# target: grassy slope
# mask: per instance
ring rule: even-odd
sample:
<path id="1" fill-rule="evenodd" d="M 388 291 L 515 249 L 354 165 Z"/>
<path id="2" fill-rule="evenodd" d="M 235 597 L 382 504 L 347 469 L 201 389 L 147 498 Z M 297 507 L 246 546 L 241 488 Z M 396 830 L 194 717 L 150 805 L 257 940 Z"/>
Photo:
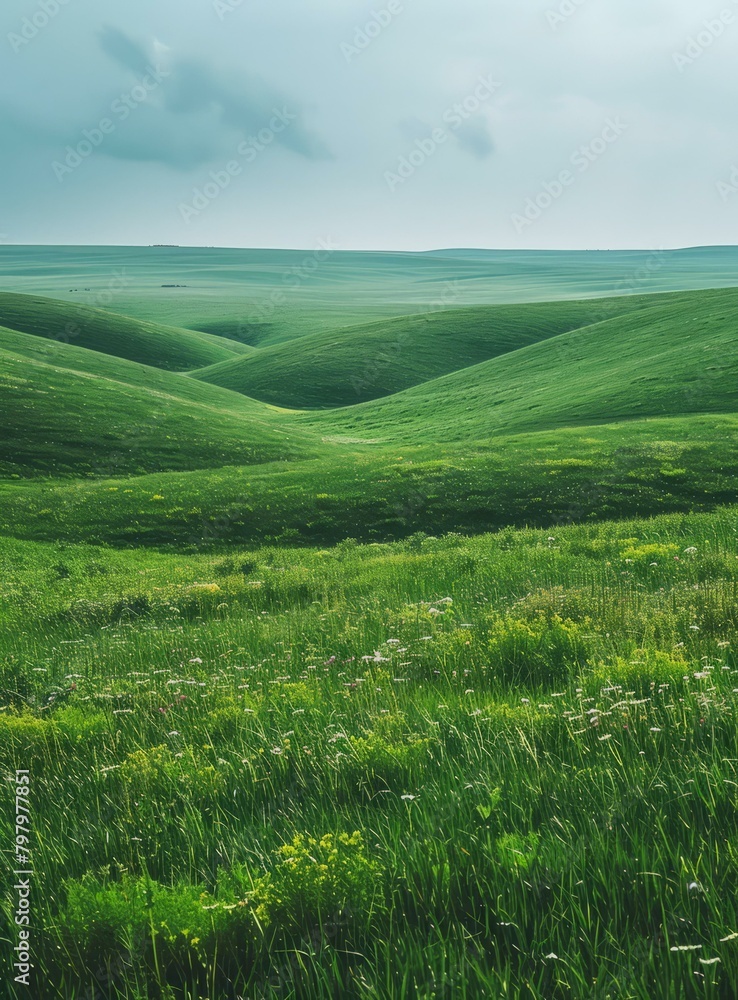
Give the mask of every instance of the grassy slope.
<path id="1" fill-rule="evenodd" d="M 297 336 L 402 315 L 416 314 L 439 307 L 529 302 L 736 285 L 738 247 L 718 247 L 662 252 L 638 251 L 589 252 L 579 251 L 474 251 L 407 254 L 389 253 L 335 252 L 316 269 L 311 251 L 242 250 L 215 248 L 69 247 L 0 246 L 0 286 L 12 290 L 101 305 L 120 313 L 174 326 L 230 334 L 261 347 Z M 162 289 L 162 283 L 187 284 L 185 288 Z"/>
<path id="2" fill-rule="evenodd" d="M 134 319 L 99 309 L 39 297 L 2 292 L 0 296 L 0 325 L 26 333 L 57 340 L 129 360 L 172 371 L 185 371 L 216 363 L 251 350 L 244 345 L 205 334 Z"/>
<path id="3" fill-rule="evenodd" d="M 582 301 L 510 306 L 471 307 L 410 316 L 302 337 L 295 341 L 264 348 L 248 356 L 231 359 L 192 374 L 198 378 L 267 402 L 294 408 L 325 408 L 347 406 L 396 393 L 402 390 L 594 322 L 599 317 L 619 314 L 646 306 L 643 296 L 591 303 Z"/>
<path id="4" fill-rule="evenodd" d="M 305 418 L 310 425 L 325 432 L 402 442 L 484 440 L 493 435 L 638 417 L 701 412 L 732 412 L 738 410 L 738 291 L 727 290 L 694 293 L 563 335 L 411 389 L 384 400 Z"/>
<path id="5" fill-rule="evenodd" d="M 734 509 L 706 517 L 678 517 L 366 547 L 344 546 L 332 551 L 238 550 L 216 557 L 0 542 L 0 768 L 29 768 L 34 855 L 34 987 L 15 994 L 45 1000 L 90 996 L 204 998 L 290 996 L 320 999 L 503 997 L 513 1000 L 733 1000 L 738 979 L 736 809 L 736 605 L 738 512 Z M 1 782 L 0 833 L 13 844 L 14 787 Z M 276 852 L 298 834 L 315 838 L 306 851 Z M 0 978 L 11 983 L 13 952 L 0 948 Z M 352 845 L 317 844 L 324 835 L 356 832 Z M 0 935 L 13 941 L 12 908 L 0 911 Z"/>
<path id="6" fill-rule="evenodd" d="M 6 476 L 59 475 L 121 475 L 172 469 L 208 468 L 238 462 L 249 464 L 314 454 L 320 450 L 302 431 L 283 425 L 279 414 L 260 403 L 184 377 L 64 344 L 50 342 L 26 334 L 0 329 L 0 411 L 3 433 L 0 443 L 0 473 Z"/>
<path id="7" fill-rule="evenodd" d="M 561 522 L 708 509 L 734 500 L 738 468 L 738 417 L 730 413 L 633 420 L 641 413 L 735 408 L 736 296 L 726 295 L 556 338 L 356 411 L 360 428 L 404 443 L 336 446 L 335 457 L 275 466 L 164 473 L 97 482 L 0 484 L 0 533 L 52 543 L 0 540 L 0 768 L 30 768 L 35 886 L 34 993 L 42 1000 L 115 992 L 132 1000 L 167 992 L 178 1000 L 230 995 L 490 997 L 542 1000 L 615 997 L 732 1000 L 738 978 L 735 810 L 738 512 L 566 526 Z M 168 462 L 221 460 L 256 432 L 262 462 L 299 420 L 212 385 L 0 329 L 2 426 L 33 467 L 113 475 Z M 413 537 L 398 545 L 298 551 L 293 547 L 185 555 L 67 545 L 83 539 L 118 544 L 177 542 L 192 549 L 242 541 L 331 542 L 351 535 L 374 541 L 420 532 L 478 532 L 515 523 L 546 527 L 470 539 Z M 599 420 L 615 410 L 628 422 L 493 436 L 489 429 Z M 3 782 L 0 834 L 12 844 L 13 788 Z M 345 412 L 308 421 L 350 439 Z M 315 837 L 308 850 L 277 853 L 297 835 Z M 331 853 L 321 836 L 361 833 Z M 17 935 L 7 906 L 0 914 L 0 937 Z M 0 978 L 11 982 L 12 949 L 0 953 Z M 488 414 L 500 398 L 498 424 Z"/>
<path id="8" fill-rule="evenodd" d="M 256 412 L 273 415 L 275 409 L 218 387 L 189 378 L 184 374 L 164 370 L 84 348 L 7 329 L 0 326 L 0 349 L 39 362 L 81 373 L 93 375 L 193 402 L 202 403 L 230 413 L 241 413 L 252 416 Z"/>
<path id="9" fill-rule="evenodd" d="M 490 440 L 492 432 L 530 431 L 542 427 L 686 412 L 720 413 L 736 409 L 735 329 L 738 324 L 738 292 L 723 291 L 666 299 L 639 312 L 549 340 L 407 391 L 385 401 L 311 417 L 279 413 L 225 389 L 63 345 L 38 342 L 26 335 L 7 333 L 5 474 L 90 472 L 106 478 L 131 473 L 223 468 L 219 474 L 146 479 L 124 488 L 117 484 L 44 493 L 13 491 L 7 495 L 8 528 L 37 537 L 81 537 L 75 532 L 118 543 L 143 536 L 152 542 L 190 540 L 204 522 L 227 512 L 224 538 L 255 540 L 286 537 L 301 541 L 397 537 L 414 530 L 483 530 L 506 523 L 548 523 L 580 505 L 587 515 L 636 514 L 710 506 L 731 499 L 725 476 L 735 472 L 736 421 L 732 418 L 676 419 L 663 424 L 640 422 L 606 428 Z M 235 469 L 227 467 L 310 454 L 316 461 L 291 468 Z M 39 534 L 22 523 L 27 511 L 48 512 Z M 302 427 L 323 433 L 323 444 L 302 439 Z M 666 440 L 666 463 L 654 443 Z M 622 463 L 635 447 L 633 462 Z"/>
<path id="10" fill-rule="evenodd" d="M 468 442 L 461 446 L 377 449 L 370 447 L 339 448 L 331 458 L 283 465 L 164 474 L 71 485 L 43 482 L 0 486 L 0 532 L 29 539 L 103 542 L 116 545 L 163 544 L 206 546 L 246 542 L 332 543 L 351 536 L 368 542 L 405 537 L 415 532 L 437 534 L 448 531 L 475 533 L 514 524 L 545 526 L 563 522 L 708 509 L 734 502 L 738 465 L 738 417 L 725 415 L 640 421 L 503 437 L 485 447 Z"/>

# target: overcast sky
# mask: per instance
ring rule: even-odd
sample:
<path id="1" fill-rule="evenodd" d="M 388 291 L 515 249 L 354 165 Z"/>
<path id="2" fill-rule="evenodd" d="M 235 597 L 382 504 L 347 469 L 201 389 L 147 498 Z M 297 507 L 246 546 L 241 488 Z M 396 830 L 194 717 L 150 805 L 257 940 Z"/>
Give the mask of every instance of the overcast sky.
<path id="1" fill-rule="evenodd" d="M 80 0 L 5 0 L 0 11 L 0 234 L 8 243 L 143 244 L 308 248 L 322 238 L 343 249 L 428 249 L 446 247 L 633 248 L 738 243 L 738 133 L 736 127 L 738 0 L 239 0 L 126 0 L 125 4 Z"/>

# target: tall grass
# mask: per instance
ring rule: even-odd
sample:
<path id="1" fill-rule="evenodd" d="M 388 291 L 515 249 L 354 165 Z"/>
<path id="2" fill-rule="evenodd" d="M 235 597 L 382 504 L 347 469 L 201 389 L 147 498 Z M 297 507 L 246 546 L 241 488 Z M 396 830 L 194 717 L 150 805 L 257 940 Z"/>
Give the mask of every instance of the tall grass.
<path id="1" fill-rule="evenodd" d="M 719 513 L 536 531 L 511 529 L 479 538 L 417 536 L 402 543 L 298 550 L 277 547 L 193 556 L 4 540 L 0 554 L 3 634 L 0 685 L 0 765 L 5 776 L 18 767 L 32 771 L 35 987 L 36 997 L 198 1000 L 242 997 L 457 998 L 733 998 L 738 980 L 737 704 L 738 511 Z M 11 843 L 12 785 L 2 782 L 0 838 Z M 10 921 L 10 884 L 5 875 L 3 921 Z M 6 947 L 2 974 L 14 994 Z"/>

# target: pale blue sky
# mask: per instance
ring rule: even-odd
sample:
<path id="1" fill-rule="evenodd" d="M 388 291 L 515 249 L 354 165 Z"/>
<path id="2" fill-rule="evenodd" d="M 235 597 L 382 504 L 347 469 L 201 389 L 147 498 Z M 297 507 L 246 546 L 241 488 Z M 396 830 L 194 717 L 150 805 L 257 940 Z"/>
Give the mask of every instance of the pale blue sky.
<path id="1" fill-rule="evenodd" d="M 735 119 L 738 0 L 375 0 L 131 0 L 115 4 L 93 0 L 6 0 L 0 11 L 0 191 L 0 232 L 8 243 L 97 243 L 309 247 L 322 237 L 345 249 L 426 249 L 449 246 L 575 248 L 664 247 L 738 242 L 738 136 Z"/>

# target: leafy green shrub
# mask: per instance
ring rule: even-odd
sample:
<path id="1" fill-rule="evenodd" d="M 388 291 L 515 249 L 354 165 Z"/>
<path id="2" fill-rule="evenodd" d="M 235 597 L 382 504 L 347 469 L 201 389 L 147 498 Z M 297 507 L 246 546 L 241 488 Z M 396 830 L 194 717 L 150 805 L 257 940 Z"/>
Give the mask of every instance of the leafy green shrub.
<path id="1" fill-rule="evenodd" d="M 78 880 L 71 880 L 66 883 L 67 900 L 60 916 L 61 929 L 79 957 L 84 972 L 105 962 L 121 959 L 138 968 L 143 967 L 167 982 L 175 982 L 208 965 L 209 958 L 227 938 L 232 946 L 237 941 L 240 952 L 252 936 L 253 922 L 245 903 L 235 906 L 220 906 L 198 886 L 183 884 L 167 887 L 145 877 L 134 878 L 126 874 L 120 882 L 103 885 L 89 874 Z"/>
<path id="2" fill-rule="evenodd" d="M 131 793 L 149 800 L 156 800 L 163 796 L 171 796 L 175 793 L 208 801 L 220 795 L 225 787 L 225 773 L 212 765 L 206 764 L 200 760 L 191 747 L 175 756 L 165 744 L 148 749 L 142 749 L 128 754 L 120 769 L 120 777 Z"/>
<path id="3" fill-rule="evenodd" d="M 66 883 L 67 901 L 60 917 L 60 925 L 64 933 L 74 944 L 83 956 L 91 953 L 102 959 L 142 947 L 145 938 L 147 919 L 147 903 L 150 899 L 151 889 L 139 880 L 125 878 L 122 882 L 106 886 L 102 885 L 89 873 L 79 880 L 71 880 Z"/>
<path id="4" fill-rule="evenodd" d="M 495 847 L 497 858 L 503 867 L 516 871 L 528 871 L 537 858 L 540 836 L 534 832 L 529 832 L 525 836 L 514 833 L 506 834 L 496 839 Z"/>
<path id="5" fill-rule="evenodd" d="M 582 681 L 587 684 L 588 690 L 597 691 L 602 688 L 620 686 L 626 691 L 633 691 L 640 695 L 648 694 L 655 688 L 662 685 L 679 685 L 690 669 L 688 662 L 676 656 L 659 650 L 636 650 L 632 658 L 617 657 L 612 662 L 597 664 L 593 669 L 585 671 L 582 675 Z"/>
<path id="6" fill-rule="evenodd" d="M 352 790 L 359 789 L 373 792 L 386 789 L 401 791 L 406 790 L 414 775 L 429 763 L 429 750 L 432 743 L 429 739 L 411 735 L 403 740 L 390 738 L 377 732 L 371 732 L 364 736 L 350 737 L 346 743 L 346 752 L 339 751 L 336 759 L 339 787 Z"/>
<path id="7" fill-rule="evenodd" d="M 89 742 L 98 747 L 102 741 L 111 731 L 110 723 L 106 715 L 100 712 L 95 712 L 73 705 L 64 705 L 53 713 L 53 723 L 60 733 L 70 742 L 76 744 Z"/>
<path id="8" fill-rule="evenodd" d="M 409 536 L 405 541 L 404 545 L 409 552 L 418 553 L 423 552 L 426 542 L 432 537 L 423 531 L 417 531 Z"/>
<path id="9" fill-rule="evenodd" d="M 533 620 L 526 621 L 510 617 L 498 617 L 493 619 L 488 631 L 488 651 L 491 671 L 506 684 L 515 685 L 545 686 L 559 683 L 587 661 L 588 647 L 581 626 L 570 620 L 563 620 L 557 614 L 549 619 L 541 615 Z"/>
<path id="10" fill-rule="evenodd" d="M 296 835 L 291 843 L 283 845 L 277 852 L 278 862 L 274 869 L 259 879 L 248 897 L 261 926 L 289 929 L 305 929 L 327 921 L 349 909 L 354 919 L 364 923 L 370 918 L 372 902 L 379 889 L 378 882 L 381 871 L 379 864 L 368 858 L 362 834 L 358 831 L 351 834 L 326 834 L 320 840 L 301 834 Z"/>
<path id="11" fill-rule="evenodd" d="M 0 715 L 0 764 L 9 768 L 21 767 L 31 768 L 43 761 L 49 762 L 58 756 L 58 731 L 50 720 L 40 718 L 29 711 Z"/>
<path id="12" fill-rule="evenodd" d="M 630 546 L 622 551 L 622 559 L 628 569 L 637 577 L 643 579 L 649 579 L 656 575 L 661 576 L 665 573 L 674 574 L 679 564 L 679 548 L 676 544 L 650 543 Z"/>

